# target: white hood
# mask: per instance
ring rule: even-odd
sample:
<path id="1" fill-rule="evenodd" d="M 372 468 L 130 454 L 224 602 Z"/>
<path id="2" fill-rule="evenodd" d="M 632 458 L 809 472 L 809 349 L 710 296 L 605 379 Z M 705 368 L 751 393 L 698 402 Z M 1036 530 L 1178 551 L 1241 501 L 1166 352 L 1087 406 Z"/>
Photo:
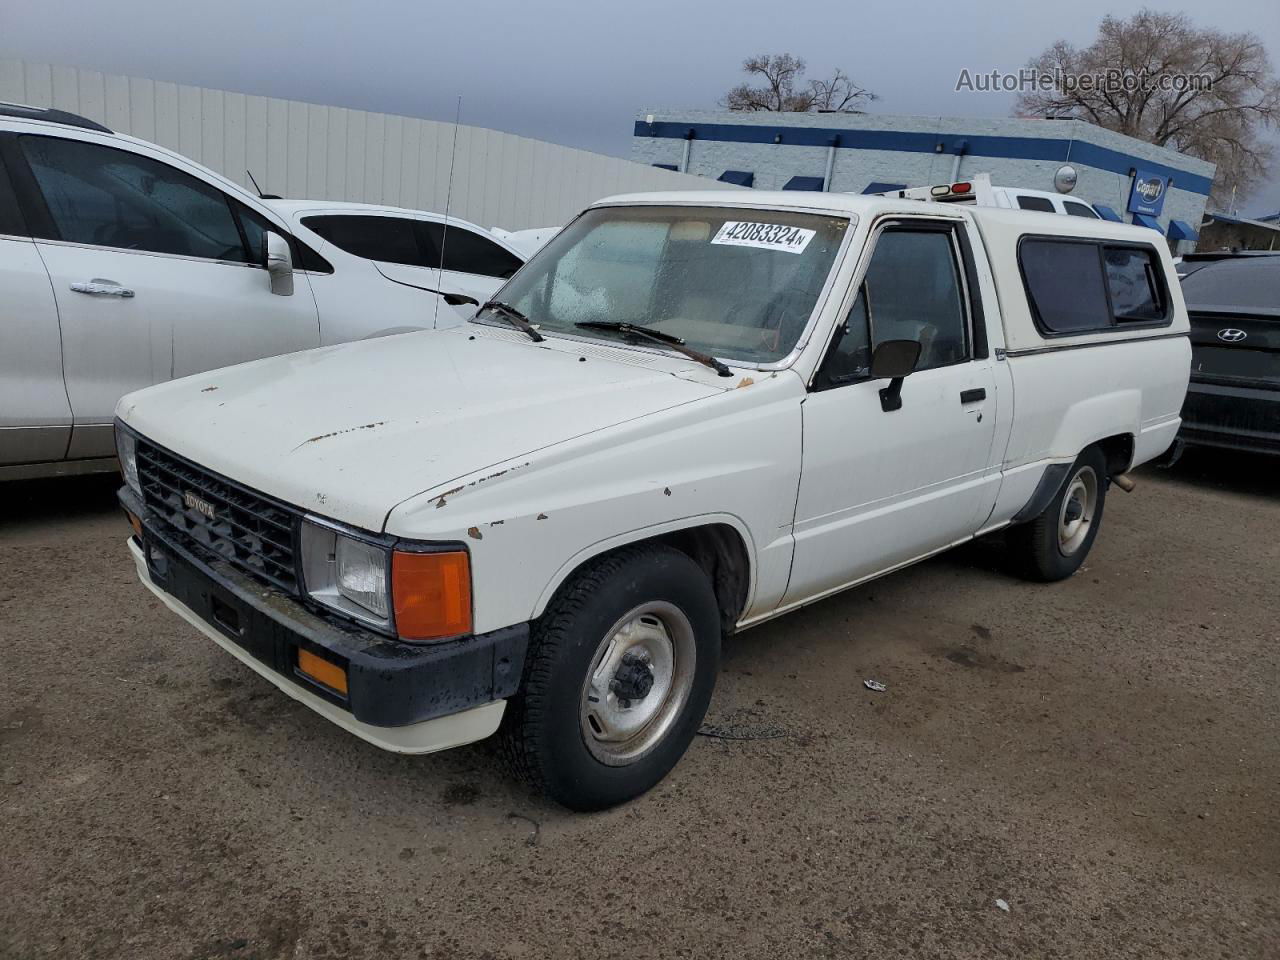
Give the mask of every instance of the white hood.
<path id="1" fill-rule="evenodd" d="M 451 330 L 405 334 L 271 358 L 177 380 L 128 395 L 120 401 L 116 414 L 144 437 L 215 472 L 304 509 L 369 530 L 380 531 L 390 510 L 407 498 L 546 447 L 722 391 L 725 386 L 699 381 L 701 368 L 684 360 L 556 339 L 536 344 L 516 332 L 468 324 Z"/>

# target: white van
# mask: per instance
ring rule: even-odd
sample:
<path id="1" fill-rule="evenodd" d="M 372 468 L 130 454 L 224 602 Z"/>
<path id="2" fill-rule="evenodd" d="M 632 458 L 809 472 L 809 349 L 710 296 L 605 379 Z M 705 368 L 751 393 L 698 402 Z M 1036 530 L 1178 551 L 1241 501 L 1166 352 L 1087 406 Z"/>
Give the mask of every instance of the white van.
<path id="1" fill-rule="evenodd" d="M 1072 575 L 1096 543 L 1109 484 L 1169 448 L 1177 433 L 1189 372 L 1188 319 L 1167 247 L 1148 229 L 1064 216 L 831 193 L 693 192 L 622 196 L 597 203 L 561 231 L 468 324 L 260 361 L 162 385 L 123 398 L 118 408 L 123 503 L 136 532 L 128 547 L 143 583 L 190 624 L 285 692 L 350 732 L 386 750 L 423 754 L 498 733 L 513 768 L 561 802 L 581 810 L 611 805 L 648 790 L 676 764 L 700 724 L 716 681 L 722 638 L 992 531 L 1007 530 L 1012 562 L 1025 577 L 1048 582 Z"/>
<path id="2" fill-rule="evenodd" d="M 1026 188 L 992 185 L 989 174 L 983 173 L 962 181 L 894 190 L 876 194 L 881 196 L 946 203 L 958 203 L 1059 214 L 1090 219 L 1104 219 L 1092 205 L 1082 200 L 1057 193 Z"/>
<path id="3" fill-rule="evenodd" d="M 458 311 L 464 299 L 483 300 L 527 258 L 477 226 L 451 219 L 444 275 L 397 264 L 375 264 L 343 249 L 348 223 L 362 218 L 377 225 L 384 248 L 403 235 L 422 239 L 416 257 L 441 235 L 440 218 L 414 211 L 264 200 L 180 155 L 61 111 L 0 104 L 0 413 L 0 480 L 114 469 L 111 413 L 119 397 L 140 387 L 243 361 L 392 332 L 456 324 L 472 313 Z M 307 229 L 306 223 L 333 225 L 329 239 Z"/>

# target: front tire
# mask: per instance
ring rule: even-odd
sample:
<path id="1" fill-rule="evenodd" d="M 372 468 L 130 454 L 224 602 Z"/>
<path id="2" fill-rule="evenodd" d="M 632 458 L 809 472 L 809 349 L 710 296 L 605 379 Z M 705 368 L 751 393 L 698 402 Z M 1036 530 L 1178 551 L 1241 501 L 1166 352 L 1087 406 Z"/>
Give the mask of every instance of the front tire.
<path id="1" fill-rule="evenodd" d="M 1109 479 L 1106 459 L 1100 448 L 1093 445 L 1081 453 L 1073 465 L 1062 488 L 1042 513 L 1033 519 L 1010 530 L 1007 539 L 1013 571 L 1026 579 L 1041 582 L 1052 582 L 1071 577 L 1084 562 L 1096 537 L 1101 523 Z"/>
<path id="2" fill-rule="evenodd" d="M 516 774 L 572 810 L 595 810 L 612 806 L 645 793 L 670 771 L 685 752 L 705 714 L 719 669 L 720 613 L 706 572 L 685 554 L 666 545 L 628 547 L 589 563 L 559 590 L 533 629 L 520 692 L 508 704 L 501 737 L 504 756 Z"/>

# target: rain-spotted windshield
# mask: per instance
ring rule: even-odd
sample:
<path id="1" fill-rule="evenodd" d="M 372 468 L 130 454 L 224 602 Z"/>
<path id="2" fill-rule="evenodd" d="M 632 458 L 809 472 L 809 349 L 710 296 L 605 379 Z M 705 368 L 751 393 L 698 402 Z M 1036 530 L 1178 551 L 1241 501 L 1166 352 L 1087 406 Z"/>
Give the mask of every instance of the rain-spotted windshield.
<path id="1" fill-rule="evenodd" d="M 618 340 L 612 333 L 576 327 L 577 323 L 597 321 L 626 323 L 682 338 L 688 346 L 720 358 L 760 363 L 780 360 L 792 351 L 816 304 L 849 224 L 848 218 L 803 213 L 722 207 L 638 206 L 590 209 L 546 246 L 501 292 L 501 299 L 524 314 L 544 334 L 562 333 Z"/>

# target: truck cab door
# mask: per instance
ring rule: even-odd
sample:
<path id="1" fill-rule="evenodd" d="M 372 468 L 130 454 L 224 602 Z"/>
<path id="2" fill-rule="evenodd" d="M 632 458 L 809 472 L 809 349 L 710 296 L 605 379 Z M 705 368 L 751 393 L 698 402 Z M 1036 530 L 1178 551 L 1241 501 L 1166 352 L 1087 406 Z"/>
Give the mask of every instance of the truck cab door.
<path id="1" fill-rule="evenodd" d="M 803 404 L 803 461 L 796 515 L 794 567 L 784 604 L 810 599 L 906 563 L 971 536 L 990 514 L 1000 484 L 996 447 L 998 379 L 981 316 L 962 222 L 901 218 L 882 226 L 874 235 L 872 257 Z M 902 381 L 898 408 L 881 396 L 889 381 L 871 378 L 871 358 L 876 345 L 891 340 L 917 340 L 922 346 L 915 370 Z"/>
<path id="2" fill-rule="evenodd" d="M 19 187 L 19 193 L 56 299 L 61 326 L 64 376 L 74 422 L 69 458 L 110 456 L 114 448 L 111 424 L 115 404 L 123 394 L 151 384 L 223 366 L 319 345 L 318 318 L 309 285 L 301 278 L 291 296 L 274 296 L 257 251 L 250 248 L 232 199 L 216 185 L 144 147 L 131 145 L 129 150 L 61 133 L 17 136 L 7 143 L 5 157 Z"/>

